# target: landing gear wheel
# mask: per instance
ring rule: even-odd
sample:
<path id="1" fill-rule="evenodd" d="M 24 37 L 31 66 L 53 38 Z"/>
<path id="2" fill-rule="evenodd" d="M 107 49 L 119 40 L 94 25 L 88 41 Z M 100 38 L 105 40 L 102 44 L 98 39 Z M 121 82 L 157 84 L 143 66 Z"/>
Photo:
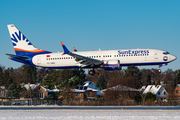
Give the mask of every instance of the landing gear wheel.
<path id="1" fill-rule="evenodd" d="M 89 73 L 90 75 L 94 75 L 95 73 L 95 71 L 94 70 L 90 70 Z"/>

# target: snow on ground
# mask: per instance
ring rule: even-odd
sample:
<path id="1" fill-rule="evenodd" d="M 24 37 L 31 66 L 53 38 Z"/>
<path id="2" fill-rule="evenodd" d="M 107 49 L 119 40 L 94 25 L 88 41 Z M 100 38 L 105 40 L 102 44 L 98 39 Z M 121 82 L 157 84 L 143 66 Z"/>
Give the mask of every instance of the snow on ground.
<path id="1" fill-rule="evenodd" d="M 0 120 L 180 120 L 180 110 L 0 110 Z"/>

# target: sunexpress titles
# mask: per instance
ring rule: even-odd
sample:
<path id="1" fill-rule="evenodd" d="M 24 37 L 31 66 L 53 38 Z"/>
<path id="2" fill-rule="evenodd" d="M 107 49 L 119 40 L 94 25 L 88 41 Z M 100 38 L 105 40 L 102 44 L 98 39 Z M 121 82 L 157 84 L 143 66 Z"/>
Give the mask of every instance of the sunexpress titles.
<path id="1" fill-rule="evenodd" d="M 126 51 L 122 50 L 123 51 L 119 50 L 118 53 L 118 55 L 133 54 L 149 54 L 149 50 L 124 50 Z"/>

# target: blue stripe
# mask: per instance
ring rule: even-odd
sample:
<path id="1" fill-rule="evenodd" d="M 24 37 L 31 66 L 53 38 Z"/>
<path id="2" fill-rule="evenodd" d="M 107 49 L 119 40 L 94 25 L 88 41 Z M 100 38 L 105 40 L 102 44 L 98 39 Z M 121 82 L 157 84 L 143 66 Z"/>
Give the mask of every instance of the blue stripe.
<path id="1" fill-rule="evenodd" d="M 133 63 L 125 64 L 121 64 L 121 66 L 138 66 L 141 65 L 139 66 L 148 65 L 158 65 L 167 63 L 169 62 L 156 62 L 152 63 L 153 62 L 149 63 Z M 46 68 L 50 68 L 59 69 L 68 69 L 81 68 L 92 68 L 89 66 L 84 67 L 78 66 L 63 66 L 51 67 L 47 67 L 43 66 Z M 116 65 L 110 65 L 110 67 L 114 67 L 112 66 L 117 67 L 117 65 Z M 97 66 L 95 66 L 95 68 L 100 68 Z M 103 67 L 107 67 L 107 65 L 106 65 Z"/>
<path id="2" fill-rule="evenodd" d="M 168 63 L 170 62 L 148 62 L 146 63 L 131 63 L 119 64 L 122 66 L 139 66 L 152 65 L 158 65 Z"/>

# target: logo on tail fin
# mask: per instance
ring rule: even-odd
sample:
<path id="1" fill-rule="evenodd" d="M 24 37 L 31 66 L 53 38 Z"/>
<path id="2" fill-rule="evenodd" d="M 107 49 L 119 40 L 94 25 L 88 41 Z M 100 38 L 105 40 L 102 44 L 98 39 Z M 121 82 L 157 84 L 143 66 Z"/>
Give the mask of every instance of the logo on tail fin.
<path id="1" fill-rule="evenodd" d="M 42 50 L 38 49 L 34 47 L 30 41 L 13 25 L 8 25 L 8 28 L 12 42 L 17 56 L 18 55 L 24 56 L 30 54 L 39 54 L 52 53 L 44 50 Z"/>
<path id="2" fill-rule="evenodd" d="M 17 49 L 17 48 L 27 50 L 35 50 L 36 49 L 28 39 L 19 31 L 19 35 L 16 31 L 13 35 L 12 33 L 12 38 L 11 38 L 14 48 Z"/>

